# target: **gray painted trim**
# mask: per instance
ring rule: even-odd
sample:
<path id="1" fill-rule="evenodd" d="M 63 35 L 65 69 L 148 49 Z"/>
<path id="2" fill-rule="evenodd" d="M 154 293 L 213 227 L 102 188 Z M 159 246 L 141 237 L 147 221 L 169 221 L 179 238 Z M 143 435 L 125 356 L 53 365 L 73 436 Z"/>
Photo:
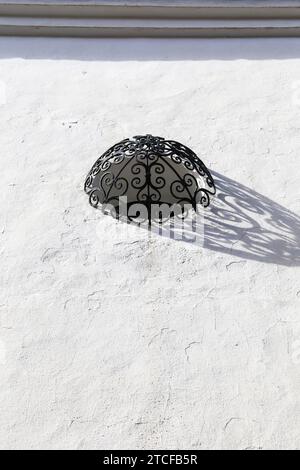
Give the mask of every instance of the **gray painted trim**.
<path id="1" fill-rule="evenodd" d="M 300 37 L 300 1 L 271 0 L 260 1 L 250 0 L 238 1 L 198 0 L 178 1 L 162 0 L 125 0 L 121 1 L 107 0 L 76 1 L 68 0 L 34 0 L 30 1 L 14 0 L 0 0 L 0 34 L 5 35 L 97 37 L 279 37 Z"/>

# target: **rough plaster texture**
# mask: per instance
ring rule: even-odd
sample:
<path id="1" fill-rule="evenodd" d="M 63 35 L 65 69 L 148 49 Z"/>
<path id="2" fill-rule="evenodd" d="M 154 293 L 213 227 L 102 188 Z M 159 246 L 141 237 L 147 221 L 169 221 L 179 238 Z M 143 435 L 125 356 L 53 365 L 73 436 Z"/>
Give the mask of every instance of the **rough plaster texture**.
<path id="1" fill-rule="evenodd" d="M 0 149 L 1 181 L 0 206 L 0 375 L 0 447 L 4 449 L 165 448 L 215 449 L 300 448 L 300 276 L 299 161 L 300 139 L 300 40 L 65 40 L 1 38 L 0 43 L 0 77 L 2 89 Z M 91 208 L 83 191 L 84 177 L 100 153 L 120 138 L 148 132 L 174 138 L 192 147 L 215 173 L 219 192 L 214 208 L 208 213 L 205 246 L 176 241 L 121 224 Z"/>

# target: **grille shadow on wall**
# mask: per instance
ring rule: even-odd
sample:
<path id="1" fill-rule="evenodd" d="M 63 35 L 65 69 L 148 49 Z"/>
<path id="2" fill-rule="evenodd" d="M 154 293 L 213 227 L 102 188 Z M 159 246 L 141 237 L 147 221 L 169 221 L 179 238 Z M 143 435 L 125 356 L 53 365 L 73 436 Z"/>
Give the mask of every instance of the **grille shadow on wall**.
<path id="1" fill-rule="evenodd" d="M 300 266 L 300 217 L 277 203 L 251 189 L 216 172 L 212 172 L 217 190 L 217 194 L 210 209 L 205 215 L 204 238 L 202 246 L 207 249 L 236 256 L 245 259 L 287 266 Z M 192 226 L 186 224 L 184 229 L 187 240 L 193 231 Z"/>

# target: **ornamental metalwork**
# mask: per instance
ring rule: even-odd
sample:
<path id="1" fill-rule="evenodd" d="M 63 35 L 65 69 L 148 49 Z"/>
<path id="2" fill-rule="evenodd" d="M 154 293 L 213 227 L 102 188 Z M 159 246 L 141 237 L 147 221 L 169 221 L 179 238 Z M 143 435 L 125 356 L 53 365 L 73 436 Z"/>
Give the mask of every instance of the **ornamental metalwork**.
<path id="1" fill-rule="evenodd" d="M 128 221 L 136 220 L 141 214 L 142 208 L 149 225 L 154 216 L 153 208 L 167 207 L 171 209 L 171 216 L 175 214 L 174 206 L 181 209 L 183 214 L 185 206 L 189 206 L 197 212 L 197 207 L 208 207 L 216 190 L 214 182 L 210 172 L 202 161 L 191 149 L 176 141 L 149 135 L 139 135 L 132 138 L 123 140 L 110 148 L 95 162 L 86 179 L 84 189 L 89 196 L 89 203 L 96 208 L 100 205 L 106 208 L 105 212 L 113 212 L 116 217 L 120 215 L 122 204 L 125 204 Z M 157 213 L 161 217 L 162 212 L 159 208 Z"/>

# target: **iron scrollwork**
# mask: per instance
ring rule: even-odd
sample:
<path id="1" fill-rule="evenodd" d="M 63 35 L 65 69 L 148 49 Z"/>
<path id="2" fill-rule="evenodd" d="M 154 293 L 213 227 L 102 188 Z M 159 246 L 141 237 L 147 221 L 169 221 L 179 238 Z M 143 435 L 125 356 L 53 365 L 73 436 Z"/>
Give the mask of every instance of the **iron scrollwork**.
<path id="1" fill-rule="evenodd" d="M 212 197 L 216 192 L 214 181 L 209 171 L 205 165 L 193 151 L 179 142 L 149 135 L 139 135 L 129 139 L 125 139 L 109 148 L 95 163 L 87 176 L 84 187 L 85 191 L 89 196 L 89 202 L 94 207 L 101 205 L 113 207 L 118 215 L 120 208 L 120 199 L 126 197 L 127 215 L 131 206 L 138 204 L 145 208 L 149 224 L 151 224 L 151 213 L 153 205 L 165 205 L 169 207 L 189 205 L 197 211 L 197 204 L 205 208 L 209 206 Z"/>

